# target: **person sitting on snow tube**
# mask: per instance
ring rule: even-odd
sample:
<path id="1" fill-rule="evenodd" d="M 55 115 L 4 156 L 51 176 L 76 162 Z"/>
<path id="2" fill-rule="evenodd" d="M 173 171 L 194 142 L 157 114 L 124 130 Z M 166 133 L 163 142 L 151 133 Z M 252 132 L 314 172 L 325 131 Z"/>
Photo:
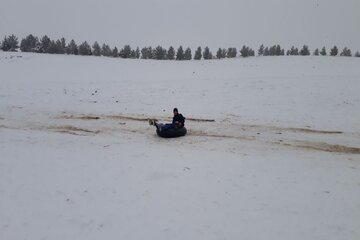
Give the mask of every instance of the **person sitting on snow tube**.
<path id="1" fill-rule="evenodd" d="M 183 128 L 185 125 L 185 117 L 183 117 L 183 115 L 179 113 L 177 108 L 174 108 L 173 110 L 173 114 L 174 114 L 172 123 L 163 124 L 159 124 L 156 122 L 154 123 L 158 131 L 161 132 L 168 131 L 166 130 L 177 128 Z"/>

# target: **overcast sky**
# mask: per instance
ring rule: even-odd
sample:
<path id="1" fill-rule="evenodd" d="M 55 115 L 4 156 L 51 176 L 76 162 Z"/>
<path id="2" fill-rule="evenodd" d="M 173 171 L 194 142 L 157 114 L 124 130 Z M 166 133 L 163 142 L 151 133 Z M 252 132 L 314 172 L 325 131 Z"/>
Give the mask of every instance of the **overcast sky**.
<path id="1" fill-rule="evenodd" d="M 339 48 L 348 47 L 355 51 L 360 50 L 360 0 L 1 0 L 0 15 L 0 38 L 13 33 L 22 38 L 31 33 L 41 37 L 45 34 L 54 39 L 64 36 L 68 41 L 74 39 L 79 43 L 86 40 L 92 44 L 96 39 L 100 43 L 106 42 L 112 46 L 121 47 L 125 44 L 142 47 L 161 45 L 165 47 L 172 45 L 176 47 L 180 45 L 193 47 L 208 46 L 214 49 L 220 47 L 240 47 L 245 44 L 257 49 L 260 44 L 270 45 L 279 44 L 286 49 L 294 45 L 300 47 L 304 44 L 309 44 L 311 51 L 315 48 L 324 46 L 331 47 L 336 44 Z"/>

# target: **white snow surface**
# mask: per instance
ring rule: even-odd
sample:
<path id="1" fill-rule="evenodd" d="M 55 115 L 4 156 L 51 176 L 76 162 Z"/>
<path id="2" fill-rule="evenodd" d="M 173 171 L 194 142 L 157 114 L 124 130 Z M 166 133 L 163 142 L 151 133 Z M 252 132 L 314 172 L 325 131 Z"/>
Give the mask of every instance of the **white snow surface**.
<path id="1" fill-rule="evenodd" d="M 12 240 L 25 239 L 87 240 L 92 239 L 290 239 L 360 239 L 360 59 L 340 57 L 260 57 L 202 61 L 165 61 L 116 59 L 110 58 L 0 52 L 0 239 Z M 171 121 L 172 107 L 177 107 L 186 118 L 188 133 L 185 137 L 170 139 L 159 138 L 146 120 L 152 117 L 164 122 Z"/>

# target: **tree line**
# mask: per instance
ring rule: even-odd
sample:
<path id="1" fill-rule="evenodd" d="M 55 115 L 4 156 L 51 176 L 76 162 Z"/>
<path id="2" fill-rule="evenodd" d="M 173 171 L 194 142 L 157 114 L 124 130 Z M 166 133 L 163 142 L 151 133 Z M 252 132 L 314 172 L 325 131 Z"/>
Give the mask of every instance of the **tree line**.
<path id="1" fill-rule="evenodd" d="M 46 35 L 41 38 L 36 37 L 31 34 L 24 38 L 19 42 L 18 38 L 13 34 L 5 37 L 0 43 L 0 48 L 4 51 L 16 51 L 19 49 L 23 52 L 30 52 L 56 54 L 83 55 L 87 55 L 113 57 L 140 59 L 173 60 L 188 60 L 213 59 L 234 58 L 238 56 L 245 57 L 255 56 L 255 51 L 251 48 L 245 45 L 238 51 L 235 47 L 225 48 L 219 48 L 214 56 L 209 47 L 202 48 L 198 46 L 193 55 L 190 46 L 184 49 L 181 45 L 176 51 L 171 45 L 168 49 L 158 46 L 155 48 L 149 47 L 145 47 L 140 50 L 138 46 L 134 49 L 129 45 L 125 45 L 121 50 L 116 47 L 112 48 L 107 44 L 103 43 L 101 46 L 96 40 L 91 46 L 86 40 L 79 45 L 73 40 L 67 43 L 64 38 L 53 40 Z M 294 56 L 298 55 L 305 56 L 309 55 L 320 56 L 353 56 L 350 49 L 346 47 L 340 52 L 336 45 L 331 49 L 328 55 L 327 50 L 324 46 L 321 50 L 317 48 L 311 53 L 307 44 L 300 49 L 294 46 L 286 51 L 279 45 L 265 47 L 262 43 L 257 52 L 257 56 L 279 56 L 290 55 Z M 353 55 L 360 58 L 359 50 Z"/>

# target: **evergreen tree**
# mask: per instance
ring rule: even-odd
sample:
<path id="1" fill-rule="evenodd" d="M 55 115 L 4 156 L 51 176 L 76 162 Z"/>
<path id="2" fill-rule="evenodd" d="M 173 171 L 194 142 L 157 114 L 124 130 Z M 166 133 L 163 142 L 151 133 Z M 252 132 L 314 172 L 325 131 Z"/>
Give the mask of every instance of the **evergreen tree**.
<path id="1" fill-rule="evenodd" d="M 10 49 L 10 48 L 7 36 L 6 35 L 0 45 L 0 49 L 4 51 L 9 51 Z"/>
<path id="2" fill-rule="evenodd" d="M 66 52 L 67 54 L 78 55 L 78 47 L 73 38 L 68 45 L 66 49 Z"/>
<path id="3" fill-rule="evenodd" d="M 120 57 L 125 58 L 129 58 L 131 57 L 131 53 L 132 49 L 131 49 L 130 45 L 125 45 L 124 47 L 120 52 Z"/>
<path id="4" fill-rule="evenodd" d="M 119 57 L 119 52 L 116 46 L 115 46 L 113 50 L 112 51 L 112 57 Z"/>
<path id="5" fill-rule="evenodd" d="M 294 56 L 299 55 L 299 51 L 297 47 L 296 49 L 293 45 L 290 50 L 290 54 L 288 55 L 296 55 Z"/>
<path id="6" fill-rule="evenodd" d="M 335 45 L 330 51 L 330 56 L 337 56 L 338 54 L 338 49 Z"/>
<path id="7" fill-rule="evenodd" d="M 226 54 L 226 58 L 232 58 L 233 54 L 233 48 L 229 47 L 227 50 Z"/>
<path id="8" fill-rule="evenodd" d="M 171 46 L 170 46 L 167 52 L 167 59 L 172 60 L 176 59 L 175 58 L 175 51 L 173 47 Z"/>
<path id="9" fill-rule="evenodd" d="M 282 51 L 281 47 L 279 46 L 281 45 L 276 45 L 275 50 L 275 54 L 276 56 L 280 56 Z"/>
<path id="10" fill-rule="evenodd" d="M 248 57 L 249 55 L 249 51 L 250 51 L 249 47 L 248 47 L 244 45 L 240 51 L 241 56 L 244 57 Z"/>
<path id="11" fill-rule="evenodd" d="M 289 56 L 294 55 L 295 49 L 295 48 L 293 45 L 289 51 L 288 49 L 288 55 L 291 55 Z"/>
<path id="12" fill-rule="evenodd" d="M 64 54 L 65 52 L 65 48 L 64 50 L 62 40 L 57 40 L 55 43 L 56 49 L 55 53 L 58 54 Z"/>
<path id="13" fill-rule="evenodd" d="M 212 59 L 212 57 L 210 55 L 210 51 L 209 47 L 206 46 L 203 53 L 203 56 L 205 60 Z"/>
<path id="14" fill-rule="evenodd" d="M 162 59 L 167 60 L 168 60 L 168 50 L 164 48 L 163 47 L 164 54 L 164 58 Z"/>
<path id="15" fill-rule="evenodd" d="M 264 53 L 263 55 L 266 56 L 278 56 L 285 55 L 285 53 L 284 49 L 282 49 L 280 45 L 274 45 L 269 48 L 265 48 Z M 259 49 L 260 53 L 262 52 Z M 253 49 L 248 49 L 251 50 Z"/>
<path id="16" fill-rule="evenodd" d="M 254 50 L 250 48 L 249 51 L 249 56 L 255 56 L 255 51 Z"/>
<path id="17" fill-rule="evenodd" d="M 143 49 L 142 47 L 141 54 L 142 55 L 141 58 L 144 59 L 149 59 L 151 54 L 150 55 L 149 48 L 145 47 Z"/>
<path id="18" fill-rule="evenodd" d="M 166 49 L 164 48 L 163 47 L 164 54 L 164 58 L 162 59 L 167 60 L 168 60 L 167 56 L 168 54 Z"/>
<path id="19" fill-rule="evenodd" d="M 222 57 L 222 50 L 223 49 L 219 48 L 216 54 L 216 57 L 219 59 L 223 58 Z"/>
<path id="20" fill-rule="evenodd" d="M 47 53 L 51 54 L 55 54 L 58 53 L 58 50 L 56 42 L 53 40 L 52 41 L 51 39 L 50 44 L 48 48 Z"/>
<path id="21" fill-rule="evenodd" d="M 64 37 L 60 39 L 60 52 L 61 54 L 65 54 L 66 52 L 66 41 Z"/>
<path id="22" fill-rule="evenodd" d="M 46 35 L 42 37 L 40 41 L 40 43 L 39 52 L 44 53 L 49 53 L 50 43 L 51 45 L 51 39 Z"/>
<path id="23" fill-rule="evenodd" d="M 235 58 L 237 55 L 237 49 L 235 48 L 228 48 L 227 54 L 227 58 Z"/>
<path id="24" fill-rule="evenodd" d="M 184 59 L 187 60 L 191 60 L 192 58 L 192 53 L 190 48 L 188 48 L 190 47 L 186 48 L 184 55 Z"/>
<path id="25" fill-rule="evenodd" d="M 176 60 L 184 60 L 184 51 L 182 47 L 183 46 L 180 46 L 177 51 L 176 56 Z"/>
<path id="26" fill-rule="evenodd" d="M 92 50 L 93 54 L 93 55 L 98 56 L 102 55 L 101 54 L 101 48 L 98 42 L 96 40 L 92 47 L 93 51 Z"/>
<path id="27" fill-rule="evenodd" d="M 87 42 L 86 40 L 85 42 L 84 42 L 80 45 L 79 46 L 79 55 L 92 55 L 91 47 L 90 46 Z"/>
<path id="28" fill-rule="evenodd" d="M 307 45 L 304 45 L 302 49 L 300 51 L 300 55 L 305 56 L 306 56 L 310 55 L 310 53 L 309 49 Z"/>
<path id="29" fill-rule="evenodd" d="M 20 50 L 23 52 L 30 52 L 30 48 L 28 43 L 27 42 L 25 38 L 21 40 L 20 46 Z M 0 50 L 1 48 L 1 43 L 0 45 Z"/>
<path id="30" fill-rule="evenodd" d="M 104 43 L 102 46 L 101 50 L 101 54 L 102 56 L 106 56 L 108 57 L 112 55 L 112 51 L 110 47 L 108 47 L 110 46 Z"/>
<path id="31" fill-rule="evenodd" d="M 244 45 L 241 49 L 240 52 L 241 56 L 244 57 L 255 56 L 255 51 L 249 47 L 248 47 Z"/>
<path id="32" fill-rule="evenodd" d="M 212 59 L 214 59 L 214 57 L 211 51 L 210 50 L 209 57 L 210 61 Z"/>
<path id="33" fill-rule="evenodd" d="M 340 56 L 344 56 L 351 57 L 352 55 L 351 50 L 346 47 L 345 47 L 341 53 Z"/>
<path id="34" fill-rule="evenodd" d="M 264 49 L 265 49 L 263 44 L 259 47 L 258 54 L 259 56 L 263 56 L 264 54 Z"/>
<path id="35" fill-rule="evenodd" d="M 322 56 L 326 56 L 327 54 L 325 46 L 324 46 L 320 52 L 320 53 Z"/>
<path id="36" fill-rule="evenodd" d="M 8 41 L 10 46 L 10 51 L 17 51 L 17 50 L 19 47 L 19 42 L 17 37 L 13 34 L 8 37 Z"/>
<path id="37" fill-rule="evenodd" d="M 20 46 L 20 50 L 23 52 L 34 52 L 38 51 L 39 45 L 39 41 L 37 37 L 35 37 L 31 34 L 24 39 L 22 39 Z"/>
<path id="38" fill-rule="evenodd" d="M 202 57 L 202 50 L 200 46 L 199 46 L 195 52 L 194 56 L 194 60 L 200 60 Z"/>
<path id="39" fill-rule="evenodd" d="M 135 58 L 138 59 L 140 58 L 140 52 L 139 47 L 137 47 L 135 53 Z"/>
<path id="40" fill-rule="evenodd" d="M 298 48 L 295 48 L 294 50 L 294 54 L 292 55 L 298 56 L 299 55 L 299 51 Z"/>
<path id="41" fill-rule="evenodd" d="M 19 47 L 19 45 L 18 38 L 13 34 L 8 37 L 5 36 L 5 37 L 1 45 L 1 49 L 4 51 L 16 51 Z"/>
<path id="42" fill-rule="evenodd" d="M 221 56 L 222 54 L 222 58 L 225 58 L 227 54 L 227 51 L 224 47 L 222 50 Z"/>
<path id="43" fill-rule="evenodd" d="M 55 54 L 62 54 L 62 45 L 61 40 L 56 40 L 55 45 Z"/>
<path id="44" fill-rule="evenodd" d="M 60 54 L 64 54 L 66 49 L 66 42 L 65 38 L 61 38 L 60 40 L 52 41 L 51 42 L 49 52 L 50 53 Z"/>
<path id="45" fill-rule="evenodd" d="M 267 46 L 264 50 L 264 56 L 269 56 L 270 54 L 269 48 Z"/>
<path id="46" fill-rule="evenodd" d="M 157 46 L 155 49 L 155 54 L 154 52 L 155 58 L 155 59 L 160 60 L 164 60 L 166 56 L 166 50 L 161 47 L 162 46 Z"/>
<path id="47" fill-rule="evenodd" d="M 318 48 L 317 47 L 314 51 L 313 55 L 315 56 L 319 56 L 320 52 Z"/>
<path id="48" fill-rule="evenodd" d="M 155 49 L 153 49 L 150 45 L 149 50 L 149 59 L 155 59 Z"/>
<path id="49" fill-rule="evenodd" d="M 225 58 L 227 54 L 227 53 L 226 49 L 223 49 L 219 48 L 217 52 L 216 57 L 219 59 Z"/>
<path id="50" fill-rule="evenodd" d="M 146 58 L 147 56 L 146 51 L 147 53 L 147 47 L 143 47 L 141 50 L 141 59 L 148 59 Z"/>
<path id="51" fill-rule="evenodd" d="M 136 59 L 136 52 L 137 51 L 133 50 L 131 52 L 130 58 L 135 59 Z"/>
<path id="52" fill-rule="evenodd" d="M 277 55 L 277 47 L 275 44 L 273 47 L 272 45 L 269 49 L 269 54 L 270 56 L 274 56 Z"/>

